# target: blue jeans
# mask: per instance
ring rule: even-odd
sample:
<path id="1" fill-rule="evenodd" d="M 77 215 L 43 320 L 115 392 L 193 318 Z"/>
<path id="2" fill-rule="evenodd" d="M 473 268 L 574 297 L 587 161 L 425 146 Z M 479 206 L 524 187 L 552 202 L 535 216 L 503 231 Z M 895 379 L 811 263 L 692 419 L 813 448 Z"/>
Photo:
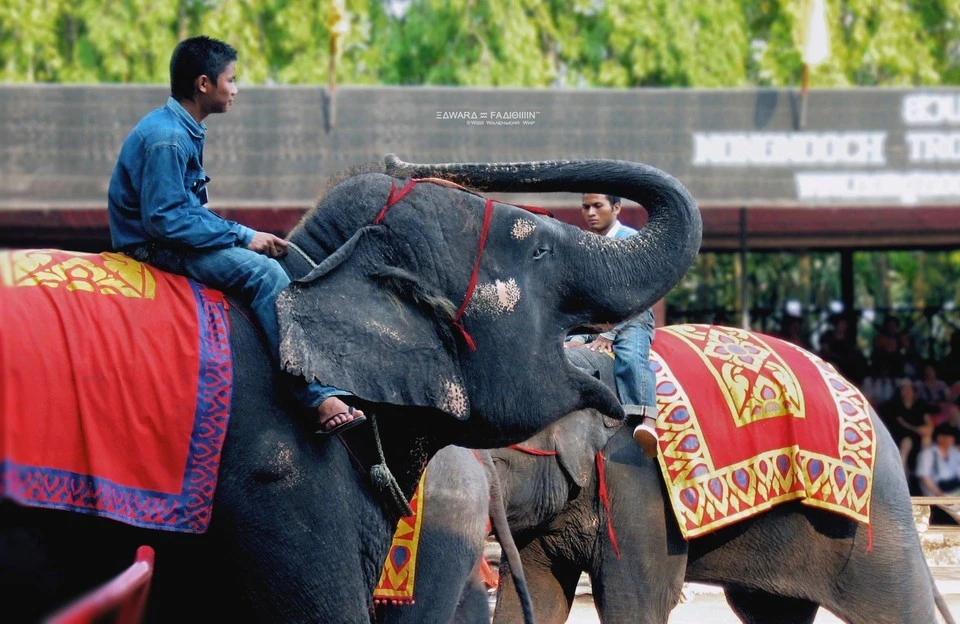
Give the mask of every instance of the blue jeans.
<path id="1" fill-rule="evenodd" d="M 616 336 L 613 342 L 614 360 L 614 372 L 618 394 L 626 412 L 630 414 L 640 413 L 639 406 L 646 406 L 649 417 L 656 417 L 656 384 L 655 375 L 649 364 L 649 354 L 655 327 L 655 322 L 652 310 L 648 309 L 628 322 L 616 332 Z"/>
<path id="2" fill-rule="evenodd" d="M 275 304 L 276 297 L 291 281 L 277 260 L 241 247 L 232 247 L 209 251 L 174 250 L 159 246 L 149 256 L 148 261 L 159 269 L 187 276 L 203 284 L 240 298 L 250 306 L 265 335 L 271 356 L 279 367 L 279 330 Z M 330 396 L 351 394 L 333 387 L 323 386 L 315 382 L 297 384 L 295 391 L 297 398 L 306 408 L 314 409 Z"/>

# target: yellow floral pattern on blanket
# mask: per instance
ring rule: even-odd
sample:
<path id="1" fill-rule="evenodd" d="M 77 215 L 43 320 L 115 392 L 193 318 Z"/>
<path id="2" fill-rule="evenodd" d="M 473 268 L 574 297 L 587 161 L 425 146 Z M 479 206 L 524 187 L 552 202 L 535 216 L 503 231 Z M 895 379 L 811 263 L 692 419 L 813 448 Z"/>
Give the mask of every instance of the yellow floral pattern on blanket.
<path id="1" fill-rule="evenodd" d="M 867 400 L 857 388 L 842 378 L 830 364 L 793 345 L 734 328 L 697 325 L 681 325 L 658 329 L 651 354 L 651 367 L 656 374 L 658 419 L 657 423 L 660 451 L 658 457 L 678 524 L 685 539 L 700 536 L 790 500 L 830 510 L 869 525 L 876 441 Z M 826 454 L 807 447 L 806 430 L 829 432 L 819 438 L 829 443 Z M 778 438 L 774 430 L 762 431 L 778 422 L 774 417 L 782 417 L 784 439 Z M 704 385 L 715 383 L 716 403 L 708 402 Z M 806 415 L 806 406 L 815 403 L 828 410 Z M 689 392 L 676 373 L 683 371 L 689 384 Z M 804 377 L 797 374 L 797 366 L 806 361 Z"/>
<path id="2" fill-rule="evenodd" d="M 21 287 L 40 286 L 107 295 L 119 295 L 131 298 L 154 299 L 156 292 L 156 283 L 149 267 L 122 254 L 109 252 L 99 254 L 79 253 L 56 250 L 19 250 L 0 252 L 0 285 L 8 287 Z"/>
<path id="3" fill-rule="evenodd" d="M 717 381 L 719 387 L 726 397 L 737 428 L 763 419 L 788 416 L 801 419 L 805 417 L 804 395 L 795 374 L 773 350 L 758 335 L 722 327 L 710 327 L 705 336 L 687 326 L 671 328 L 680 337 L 688 340 L 692 344 L 704 344 L 702 355 L 704 362 Z"/>

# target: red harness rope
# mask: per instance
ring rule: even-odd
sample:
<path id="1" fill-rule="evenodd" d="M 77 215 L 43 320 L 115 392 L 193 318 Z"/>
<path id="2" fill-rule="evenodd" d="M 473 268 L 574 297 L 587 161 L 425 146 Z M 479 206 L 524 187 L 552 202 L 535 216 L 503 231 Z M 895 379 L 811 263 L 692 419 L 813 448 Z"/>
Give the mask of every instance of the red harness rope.
<path id="1" fill-rule="evenodd" d="M 598 475 L 598 495 L 605 509 L 607 524 L 607 531 L 617 559 L 621 557 L 611 517 L 609 496 L 605 480 L 605 458 L 600 450 L 596 455 L 596 460 Z"/>
<path id="2" fill-rule="evenodd" d="M 481 261 L 486 242 L 492 216 L 493 200 L 488 198 L 485 204 L 483 221 L 481 229 L 478 250 L 471 276 L 464 299 L 455 314 L 451 322 L 460 332 L 470 350 L 476 351 L 476 344 L 464 326 L 462 318 L 473 296 L 477 283 Z M 381 224 L 388 210 L 406 196 L 416 184 L 426 182 L 448 186 L 470 192 L 469 190 L 455 183 L 435 178 L 429 178 L 417 179 L 411 179 L 398 191 L 392 182 L 388 197 L 384 206 L 373 222 L 375 226 Z M 553 217 L 552 213 L 542 208 L 524 205 L 519 207 L 532 213 Z"/>
<path id="3" fill-rule="evenodd" d="M 538 456 L 553 456 L 557 455 L 557 451 L 548 451 L 525 446 L 519 444 L 515 444 L 508 447 L 508 448 L 522 452 L 528 454 Z"/>
<path id="4" fill-rule="evenodd" d="M 475 261 L 465 297 L 455 314 L 453 319 L 452 324 L 459 329 L 471 351 L 476 351 L 476 345 L 464 326 L 462 321 L 462 317 L 473 296 L 478 278 L 481 260 L 486 241 L 492 214 L 493 203 L 491 199 L 487 199 L 485 205 L 483 222 L 480 235 L 478 252 Z"/>
<path id="5" fill-rule="evenodd" d="M 605 459 L 601 451 L 596 454 L 596 461 L 598 477 L 598 496 L 605 509 L 607 521 L 607 532 L 617 558 L 620 559 L 620 552 L 610 512 L 610 507 L 609 494 L 606 486 L 605 473 Z M 539 456 L 553 456 L 557 455 L 557 451 L 548 451 L 516 444 L 508 446 L 508 448 L 532 455 Z"/>

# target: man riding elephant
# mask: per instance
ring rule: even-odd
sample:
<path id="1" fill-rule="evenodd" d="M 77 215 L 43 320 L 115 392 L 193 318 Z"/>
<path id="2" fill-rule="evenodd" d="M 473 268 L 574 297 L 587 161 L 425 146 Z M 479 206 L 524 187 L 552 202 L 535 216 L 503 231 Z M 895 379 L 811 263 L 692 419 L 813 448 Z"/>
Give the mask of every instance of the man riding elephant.
<path id="1" fill-rule="evenodd" d="M 287 241 L 272 234 L 255 230 L 222 218 L 206 208 L 209 180 L 202 166 L 206 126 L 202 121 L 210 114 L 228 112 L 236 95 L 236 51 L 224 42 L 201 36 L 179 42 L 170 60 L 171 94 L 165 106 L 145 116 L 124 140 L 108 189 L 109 219 L 113 248 L 137 259 L 241 297 L 249 305 L 264 332 L 272 356 L 279 366 L 279 333 L 275 304 L 276 297 L 291 281 L 281 265 L 273 259 L 287 252 Z M 365 421 L 364 413 L 346 405 L 341 398 L 351 393 L 315 383 L 298 383 L 296 395 L 305 408 L 315 411 L 320 435 L 343 432 Z"/>
<path id="2" fill-rule="evenodd" d="M 648 457 L 654 457 L 656 453 L 657 438 L 655 426 L 656 418 L 656 404 L 655 377 L 649 366 L 649 354 L 655 327 L 655 321 L 652 309 L 647 309 L 636 317 L 594 337 L 588 346 L 590 350 L 615 355 L 614 372 L 617 393 L 627 415 L 637 417 L 638 421 L 633 431 L 634 439 Z M 590 193 L 583 195 L 582 204 L 583 215 L 589 229 L 596 234 L 610 238 L 628 238 L 636 234 L 637 230 L 622 224 L 618 218 L 622 208 L 620 196 Z M 566 341 L 565 346 L 570 347 L 583 343 L 574 339 Z"/>

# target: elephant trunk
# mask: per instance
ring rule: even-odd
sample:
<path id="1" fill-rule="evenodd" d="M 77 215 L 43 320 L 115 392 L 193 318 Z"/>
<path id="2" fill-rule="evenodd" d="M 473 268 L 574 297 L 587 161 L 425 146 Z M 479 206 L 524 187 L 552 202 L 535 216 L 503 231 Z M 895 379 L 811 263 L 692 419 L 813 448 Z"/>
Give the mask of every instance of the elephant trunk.
<path id="1" fill-rule="evenodd" d="M 422 165 L 405 163 L 390 154 L 385 160 L 387 174 L 399 177 L 438 177 L 483 191 L 510 192 L 557 192 L 604 193 L 624 197 L 637 202 L 647 210 L 650 219 L 638 234 L 628 239 L 608 239 L 585 232 L 577 232 L 570 240 L 570 246 L 556 252 L 578 266 L 573 292 L 574 299 L 583 299 L 583 322 L 613 322 L 630 317 L 650 307 L 677 284 L 692 264 L 699 250 L 702 234 L 702 222 L 698 207 L 686 188 L 676 179 L 659 169 L 639 163 L 615 160 L 548 161 L 511 163 Z"/>

